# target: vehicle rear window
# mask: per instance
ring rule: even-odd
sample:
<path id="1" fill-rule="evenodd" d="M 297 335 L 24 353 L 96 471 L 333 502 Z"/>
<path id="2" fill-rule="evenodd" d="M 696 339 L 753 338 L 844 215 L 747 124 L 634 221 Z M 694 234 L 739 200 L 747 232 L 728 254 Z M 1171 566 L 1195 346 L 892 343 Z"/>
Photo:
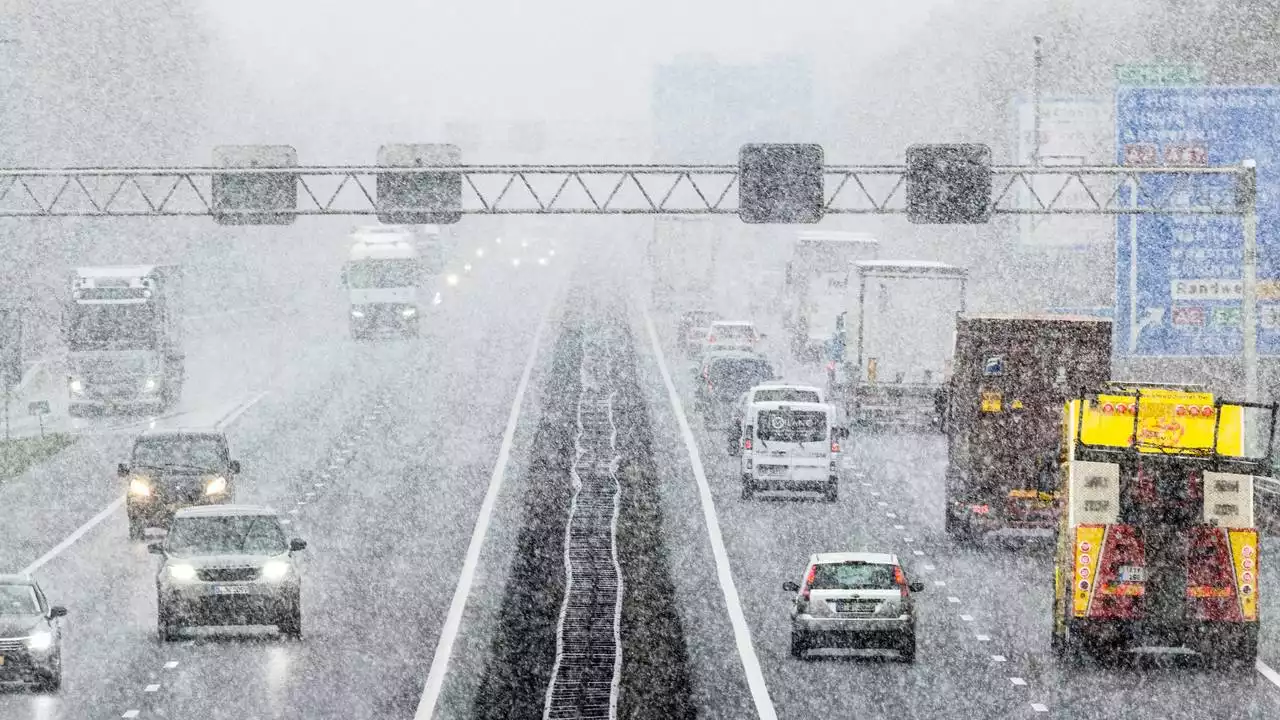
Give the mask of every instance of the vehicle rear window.
<path id="1" fill-rule="evenodd" d="M 829 437 L 825 413 L 813 411 L 769 410 L 758 412 L 757 436 L 762 440 L 768 442 L 823 442 Z"/>
<path id="2" fill-rule="evenodd" d="M 748 326 L 726 325 L 716 325 L 711 328 L 710 333 L 718 339 L 723 340 L 728 339 L 733 340 L 750 339 L 753 335 L 752 328 Z"/>
<path id="3" fill-rule="evenodd" d="M 713 362 L 710 368 L 710 382 L 715 386 L 725 386 L 729 388 L 737 388 L 738 393 L 762 381 L 773 378 L 773 369 L 767 361 L 754 359 L 723 359 Z"/>
<path id="4" fill-rule="evenodd" d="M 175 519 L 166 540 L 166 550 L 175 555 L 244 554 L 281 554 L 287 550 L 286 540 L 277 518 L 267 515 L 244 515 L 246 516 L 188 517 Z"/>
<path id="5" fill-rule="evenodd" d="M 215 468 L 226 464 L 227 458 L 222 443 L 215 437 L 177 437 L 142 438 L 136 442 L 133 451 L 133 464 L 141 466 L 161 467 L 175 465 L 184 465 L 202 468 Z"/>
<path id="6" fill-rule="evenodd" d="M 821 402 L 819 395 L 813 391 L 790 388 L 773 388 L 757 390 L 754 396 L 754 402 L 810 402 L 817 403 Z"/>
<path id="7" fill-rule="evenodd" d="M 828 563 L 815 566 L 814 577 L 809 589 L 822 590 L 896 589 L 894 566 L 890 565 L 855 562 L 848 563 Z"/>

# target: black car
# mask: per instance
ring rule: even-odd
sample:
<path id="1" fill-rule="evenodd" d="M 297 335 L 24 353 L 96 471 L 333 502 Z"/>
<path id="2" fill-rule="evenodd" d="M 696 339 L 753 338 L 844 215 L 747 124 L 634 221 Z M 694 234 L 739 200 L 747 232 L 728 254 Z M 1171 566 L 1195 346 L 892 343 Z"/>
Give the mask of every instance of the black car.
<path id="1" fill-rule="evenodd" d="M 747 390 L 765 381 L 776 379 L 777 375 L 773 366 L 767 358 L 750 351 L 715 351 L 705 354 L 696 378 L 697 388 L 695 399 L 696 408 L 703 414 L 707 426 L 727 428 L 730 424 L 732 407 Z"/>
<path id="2" fill-rule="evenodd" d="M 177 510 L 191 506 L 229 503 L 233 499 L 235 478 L 241 471 L 239 462 L 231 459 L 226 435 L 220 431 L 207 429 L 183 430 L 149 430 L 138 436 L 134 443 L 130 463 L 121 463 L 118 468 L 119 476 L 128 480 L 127 507 L 130 540 L 141 540 L 148 527 L 166 527 Z"/>
<path id="3" fill-rule="evenodd" d="M 31 577 L 24 575 L 0 575 L 0 684 L 20 683 L 47 692 L 55 692 L 60 688 L 62 675 L 61 630 L 59 619 L 67 614 L 66 607 L 50 606 L 41 588 Z"/>

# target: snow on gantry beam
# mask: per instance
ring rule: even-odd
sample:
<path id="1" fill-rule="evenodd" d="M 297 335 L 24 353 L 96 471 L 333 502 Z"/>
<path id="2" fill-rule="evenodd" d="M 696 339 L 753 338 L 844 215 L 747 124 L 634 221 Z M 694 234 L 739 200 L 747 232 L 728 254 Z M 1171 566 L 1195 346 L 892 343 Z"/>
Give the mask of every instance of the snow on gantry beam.
<path id="1" fill-rule="evenodd" d="M 158 167 L 44 168 L 0 169 L 0 217 L 90 216 L 97 217 L 252 215 L 262 210 L 213 209 L 212 178 L 217 175 L 295 175 L 298 185 L 297 206 L 271 211 L 284 215 L 376 215 L 389 209 L 377 201 L 377 176 L 418 173 L 423 170 L 371 166 L 301 167 L 271 168 Z M 653 214 L 738 214 L 739 173 L 736 165 L 480 165 L 432 167 L 430 172 L 461 175 L 462 208 L 390 206 L 397 212 L 459 211 L 465 214 L 586 214 L 590 215 Z M 1069 215 L 1184 214 L 1193 215 L 1237 215 L 1236 188 L 1245 171 L 1239 167 L 995 167 L 991 201 L 993 215 Z M 824 171 L 825 214 L 902 214 L 906 212 L 905 166 L 825 166 Z"/>

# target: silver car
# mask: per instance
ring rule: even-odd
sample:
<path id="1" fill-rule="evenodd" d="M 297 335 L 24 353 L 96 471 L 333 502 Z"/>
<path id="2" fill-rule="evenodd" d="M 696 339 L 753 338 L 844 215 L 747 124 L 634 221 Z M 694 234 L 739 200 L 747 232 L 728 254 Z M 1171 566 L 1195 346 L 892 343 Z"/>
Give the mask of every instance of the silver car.
<path id="1" fill-rule="evenodd" d="M 791 616 L 792 624 L 790 650 L 792 657 L 803 657 L 808 650 L 826 647 L 852 647 L 896 650 L 902 662 L 914 663 L 916 648 L 914 594 L 925 590 L 922 582 L 909 582 L 897 557 L 893 554 L 860 552 L 813 554 L 806 569 L 803 584 L 784 583 L 784 590 L 796 593 Z"/>
<path id="2" fill-rule="evenodd" d="M 163 544 L 151 546 L 151 552 L 164 556 L 156 578 L 159 637 L 166 642 L 175 638 L 182 627 L 197 625 L 275 625 L 285 637 L 301 637 L 300 574 L 293 553 L 306 549 L 306 543 L 298 539 L 287 540 L 277 513 L 269 508 L 235 505 L 214 505 L 181 509 L 175 515 Z"/>

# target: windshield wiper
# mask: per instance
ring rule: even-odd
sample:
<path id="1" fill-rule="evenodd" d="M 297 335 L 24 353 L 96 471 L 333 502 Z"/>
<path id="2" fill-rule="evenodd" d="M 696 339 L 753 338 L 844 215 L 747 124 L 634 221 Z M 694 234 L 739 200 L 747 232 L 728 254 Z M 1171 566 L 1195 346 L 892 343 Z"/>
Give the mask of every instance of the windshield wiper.
<path id="1" fill-rule="evenodd" d="M 173 469 L 192 470 L 204 472 L 213 472 L 208 466 L 193 465 L 180 463 L 166 463 L 152 464 L 138 463 L 136 467 L 162 470 Z"/>

